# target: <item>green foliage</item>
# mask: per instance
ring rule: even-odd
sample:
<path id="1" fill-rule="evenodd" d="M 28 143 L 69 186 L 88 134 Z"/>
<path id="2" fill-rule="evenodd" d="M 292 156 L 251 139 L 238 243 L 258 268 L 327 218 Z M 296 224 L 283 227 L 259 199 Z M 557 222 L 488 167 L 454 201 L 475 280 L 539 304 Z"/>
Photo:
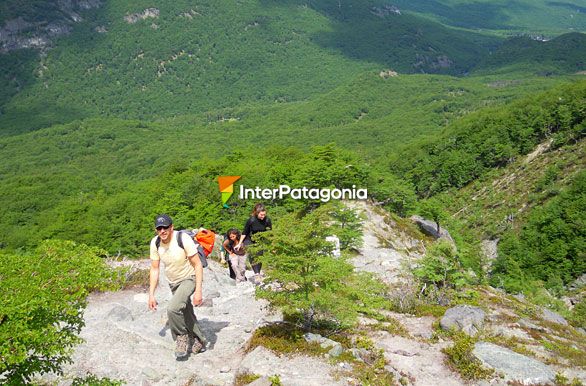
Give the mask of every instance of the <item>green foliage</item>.
<path id="1" fill-rule="evenodd" d="M 403 217 L 415 211 L 417 199 L 413 185 L 406 181 L 397 177 L 392 174 L 382 172 L 377 169 L 377 173 L 372 173 L 372 177 L 377 179 L 369 184 L 369 194 L 374 198 L 380 200 L 386 209 Z"/>
<path id="2" fill-rule="evenodd" d="M 269 377 L 269 381 L 271 382 L 271 386 L 281 386 L 282 384 L 280 378 L 278 374 L 276 374 Z"/>
<path id="3" fill-rule="evenodd" d="M 362 222 L 354 210 L 339 202 L 332 202 L 330 214 L 329 215 L 334 219 L 334 223 L 328 228 L 340 239 L 340 249 L 343 250 L 357 249 L 361 245 L 362 233 Z"/>
<path id="4" fill-rule="evenodd" d="M 325 224 L 328 219 L 327 213 L 319 209 L 301 218 L 292 214 L 284 216 L 273 222 L 273 231 L 261 233 L 258 239 L 258 245 L 251 249 L 252 255 L 261 250 L 266 251 L 259 260 L 266 264 L 268 273 L 272 280 L 278 281 L 285 290 L 280 291 L 264 290 L 259 292 L 260 296 L 269 299 L 273 305 L 279 306 L 288 314 L 300 314 L 304 329 L 309 331 L 316 316 L 324 319 L 342 316 L 331 313 L 339 302 L 335 301 L 344 285 L 345 278 L 351 275 L 352 269 L 349 264 L 340 259 L 335 259 L 330 256 L 331 245 L 325 239 L 329 232 Z"/>
<path id="5" fill-rule="evenodd" d="M 99 377 L 93 374 L 89 374 L 84 377 L 76 377 L 72 382 L 71 386 L 119 386 L 125 384 L 123 381 L 113 380 L 106 377 Z"/>
<path id="6" fill-rule="evenodd" d="M 474 349 L 475 339 L 463 333 L 459 333 L 454 336 L 454 342 L 453 346 L 441 350 L 447 355 L 446 361 L 449 366 L 460 374 L 464 378 L 468 380 L 475 380 L 487 378 L 493 374 L 493 370 L 483 368 L 481 362 L 473 356 L 472 351 Z"/>
<path id="7" fill-rule="evenodd" d="M 586 298 L 582 298 L 574 307 L 570 316 L 570 320 L 575 326 L 580 327 L 586 329 Z"/>
<path id="8" fill-rule="evenodd" d="M 556 373 L 555 380 L 555 385 L 558 386 L 583 386 L 583 384 L 580 379 L 576 378 L 572 379 L 571 381 L 564 375 L 560 373 Z"/>
<path id="9" fill-rule="evenodd" d="M 485 70 L 489 68 L 493 70 L 500 69 L 501 72 L 510 71 L 512 66 L 525 66 L 535 73 L 546 75 L 552 75 L 553 73 L 574 72 L 582 71 L 586 56 L 584 49 L 586 45 L 586 34 L 574 32 L 565 34 L 549 41 L 538 41 L 528 37 L 518 37 L 507 40 L 491 55 L 485 58 L 478 68 Z"/>
<path id="10" fill-rule="evenodd" d="M 302 353 L 306 355 L 316 356 L 320 356 L 328 351 L 315 342 L 309 343 L 303 337 L 304 331 L 293 323 L 283 322 L 263 326 L 255 330 L 251 339 L 247 347 L 248 352 L 252 350 L 258 346 L 262 346 L 278 354 Z"/>
<path id="11" fill-rule="evenodd" d="M 545 0 L 519 0 L 513 5 L 505 0 L 468 2 L 456 0 L 442 0 L 430 2 L 423 0 L 399 0 L 393 2 L 403 11 L 416 13 L 455 27 L 488 30 L 509 35 L 513 33 L 521 33 L 535 36 L 556 34 L 578 30 L 584 30 L 586 26 L 586 10 L 579 1 L 553 2 Z"/>
<path id="12" fill-rule="evenodd" d="M 393 374 L 388 371 L 385 367 L 387 364 L 384 355 L 384 350 L 380 349 L 371 348 L 370 355 L 364 362 L 358 361 L 353 364 L 353 376 L 358 379 L 361 385 L 378 386 L 383 386 L 395 384 L 395 380 Z"/>
<path id="13" fill-rule="evenodd" d="M 584 254 L 586 239 L 585 226 L 583 218 L 586 210 L 586 173 L 580 172 L 568 187 L 557 196 L 553 198 L 545 205 L 533 211 L 523 229 L 519 232 L 511 231 L 506 233 L 499 244 L 499 257 L 494 266 L 494 273 L 491 282 L 496 286 L 502 286 L 509 291 L 526 291 L 530 289 L 533 281 L 540 280 L 549 288 L 558 293 L 562 291 L 564 285 L 569 283 L 586 271 L 586 258 Z"/>
<path id="14" fill-rule="evenodd" d="M 273 231 L 257 234 L 257 243 L 250 251 L 254 254 L 261 250 L 265 253 L 257 258 L 263 263 L 270 280 L 280 283 L 280 289 L 263 288 L 257 291 L 258 296 L 268 299 L 273 306 L 281 307 L 284 313 L 300 323 L 305 331 L 311 330 L 315 320 L 330 320 L 345 327 L 351 326 L 358 313 L 374 314 L 377 309 L 389 307 L 384 297 L 385 287 L 367 275 L 356 275 L 351 264 L 346 261 L 344 257 L 336 259 L 329 255 L 332 246 L 324 238 L 332 233 L 327 224 L 332 223 L 331 206 L 325 205 L 303 216 L 294 213 L 282 215 L 273 221 Z"/>
<path id="15" fill-rule="evenodd" d="M 490 169 L 504 166 L 517 156 L 526 154 L 533 150 L 536 145 L 556 133 L 570 133 L 577 141 L 584 135 L 583 127 L 586 116 L 586 82 L 580 82 L 575 84 L 555 89 L 543 94 L 526 98 L 504 108 L 486 110 L 470 115 L 447 128 L 442 135 L 412 145 L 391 161 L 391 167 L 413 183 L 419 196 L 426 197 L 454 188 L 460 188 L 474 180 Z"/>
<path id="16" fill-rule="evenodd" d="M 257 379 L 261 378 L 261 376 L 257 374 L 245 373 L 240 372 L 235 376 L 234 386 L 243 386 L 247 385 L 251 383 Z"/>
<path id="17" fill-rule="evenodd" d="M 436 224 L 436 230 L 439 234 L 441 225 L 446 218 L 447 218 L 447 214 L 442 205 L 437 200 L 431 199 L 420 202 L 419 212 L 423 217 L 432 219 Z"/>
<path id="18" fill-rule="evenodd" d="M 418 266 L 414 271 L 414 275 L 422 282 L 422 293 L 429 292 L 438 289 L 458 289 L 469 283 L 470 279 L 466 274 L 460 262 L 459 257 L 453 245 L 446 241 L 440 241 L 431 246 L 425 255 L 419 262 Z"/>
<path id="19" fill-rule="evenodd" d="M 273 2 L 261 0 L 239 3 L 217 3 L 207 0 L 195 5 L 187 0 L 170 2 L 156 1 L 148 5 L 135 1 L 118 4 L 103 3 L 97 10 L 81 10 L 77 2 L 72 2 L 73 10 L 82 14 L 83 22 L 73 23 L 54 1 L 38 0 L 26 2 L 8 0 L 0 3 L 0 20 L 21 17 L 33 25 L 21 35 L 36 33 L 51 22 L 72 26 L 72 33 L 55 41 L 52 49 L 26 61 L 22 69 L 12 59 L 0 60 L 0 73 L 11 75 L 5 98 L 0 97 L 0 125 L 3 133 L 15 134 L 77 119 L 93 117 L 151 120 L 197 114 L 205 123 L 221 121 L 230 125 L 241 118 L 227 110 L 262 106 L 255 114 L 262 114 L 280 105 L 295 108 L 296 103 L 326 94 L 367 72 L 372 73 L 387 69 L 408 73 L 468 74 L 502 42 L 502 38 L 478 30 L 447 27 L 442 24 L 465 15 L 473 24 L 486 21 L 486 16 L 470 17 L 496 12 L 526 18 L 529 12 L 487 4 L 479 4 L 463 11 L 460 7 L 438 7 L 444 17 L 431 21 L 428 12 L 407 12 L 401 15 L 377 15 L 376 10 L 388 5 L 382 0 L 359 1 L 355 0 L 310 2 L 300 1 Z M 554 45 L 552 41 L 536 47 L 528 58 L 534 61 L 517 71 L 531 74 L 531 64 L 545 56 L 555 58 L 550 67 L 557 73 L 566 73 L 584 50 L 582 40 L 573 38 L 579 42 L 570 45 L 571 38 Z M 344 112 L 344 121 L 355 122 L 376 111 L 377 98 L 370 98 Z M 142 12 L 147 6 L 159 9 L 159 16 L 128 24 L 124 16 Z M 448 114 L 454 103 L 436 98 L 434 108 Z M 317 121 L 336 114 L 323 108 L 309 117 Z M 539 9 L 538 15 L 560 7 L 541 3 Z M 510 65 L 510 60 L 505 56 L 498 56 L 497 65 Z M 517 28 L 517 24 L 504 23 L 497 31 Z M 279 129 L 297 120 L 291 119 L 279 122 Z M 457 90 L 463 82 L 450 80 Z M 583 13 L 576 13 L 573 21 L 583 18 Z M 429 119 L 423 114 L 416 121 Z M 2 56 L 21 55 L 11 52 Z"/>
<path id="20" fill-rule="evenodd" d="M 113 287 L 117 281 L 115 274 L 106 268 L 102 258 L 104 251 L 71 242 L 54 240 L 43 242 L 34 254 L 23 254 L 0 251 L 3 263 L 0 267 L 0 277 L 3 289 L 0 296 L 0 376 L 10 384 L 21 384 L 30 380 L 32 374 L 51 372 L 60 373 L 62 365 L 69 362 L 72 348 L 82 340 L 77 336 L 84 324 L 83 313 L 88 293 L 93 290 L 104 290 Z"/>

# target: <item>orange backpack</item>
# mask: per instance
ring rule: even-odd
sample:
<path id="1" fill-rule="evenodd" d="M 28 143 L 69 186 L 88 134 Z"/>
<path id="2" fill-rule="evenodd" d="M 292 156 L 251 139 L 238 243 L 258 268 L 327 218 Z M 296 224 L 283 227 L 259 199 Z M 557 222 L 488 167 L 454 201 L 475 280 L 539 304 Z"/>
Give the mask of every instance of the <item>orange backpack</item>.
<path id="1" fill-rule="evenodd" d="M 196 233 L 194 238 L 199 245 L 203 248 L 204 253 L 206 257 L 212 252 L 216 237 L 216 234 L 210 230 L 202 229 Z"/>

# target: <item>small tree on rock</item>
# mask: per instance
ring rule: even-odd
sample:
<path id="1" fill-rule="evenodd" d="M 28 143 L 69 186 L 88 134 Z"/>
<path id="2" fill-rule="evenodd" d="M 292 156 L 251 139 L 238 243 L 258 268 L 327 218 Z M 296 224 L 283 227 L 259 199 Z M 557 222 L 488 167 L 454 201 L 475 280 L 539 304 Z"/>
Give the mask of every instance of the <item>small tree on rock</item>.
<path id="1" fill-rule="evenodd" d="M 267 269 L 269 281 L 279 284 L 275 287 L 267 286 L 259 291 L 260 296 L 269 300 L 273 306 L 280 307 L 286 315 L 298 317 L 306 331 L 310 331 L 315 318 L 332 318 L 342 322 L 350 317 L 341 304 L 349 299 L 344 297 L 345 279 L 352 275 L 352 267 L 342 259 L 334 259 L 330 254 L 332 245 L 324 239 L 331 233 L 326 224 L 333 222 L 328 213 L 331 208 L 323 206 L 303 217 L 287 214 L 276 220 L 271 231 L 254 235 L 257 242 L 249 251 L 254 254 L 262 250 L 264 254 L 259 257 Z"/>

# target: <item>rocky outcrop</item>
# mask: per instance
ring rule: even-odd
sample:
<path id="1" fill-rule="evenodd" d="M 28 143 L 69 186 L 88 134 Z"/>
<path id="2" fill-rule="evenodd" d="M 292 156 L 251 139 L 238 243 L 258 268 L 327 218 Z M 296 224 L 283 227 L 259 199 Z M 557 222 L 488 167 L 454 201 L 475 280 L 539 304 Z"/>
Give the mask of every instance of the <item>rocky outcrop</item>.
<path id="1" fill-rule="evenodd" d="M 318 343 L 321 347 L 325 349 L 330 349 L 327 354 L 331 357 L 337 357 L 342 354 L 343 350 L 341 344 L 328 338 L 326 338 L 318 334 L 306 333 L 303 338 L 309 343 Z"/>
<path id="2" fill-rule="evenodd" d="M 454 243 L 453 239 L 449 233 L 446 229 L 440 227 L 439 231 L 436 223 L 430 220 L 428 220 L 420 216 L 415 215 L 410 218 L 421 230 L 424 233 L 437 239 L 444 239 Z"/>
<path id="3" fill-rule="evenodd" d="M 493 261 L 497 259 L 498 257 L 498 245 L 499 239 L 497 238 L 498 239 L 487 240 L 483 240 L 481 243 L 481 250 L 485 258 L 489 261 Z"/>
<path id="4" fill-rule="evenodd" d="M 42 50 L 50 47 L 55 38 L 69 34 L 73 28 L 74 24 L 84 20 L 79 13 L 89 9 L 100 7 L 103 3 L 99 0 L 60 0 L 51 5 L 62 17 L 56 20 L 49 20 L 43 15 L 37 15 L 34 20 L 28 20 L 20 16 L 6 21 L 3 26 L 0 26 L 0 53 L 5 53 L 13 50 L 29 48 Z"/>
<path id="5" fill-rule="evenodd" d="M 364 215 L 369 220 L 363 224 L 363 242 L 356 257 L 351 260 L 357 271 L 370 272 L 376 274 L 386 283 L 390 284 L 399 282 L 407 261 L 414 261 L 423 256 L 424 246 L 422 242 L 406 233 L 391 219 L 384 215 L 384 212 L 377 212 L 378 208 L 363 201 L 353 201 L 346 203 L 348 207 L 357 211 L 360 215 Z"/>
<path id="6" fill-rule="evenodd" d="M 145 20 L 148 18 L 158 18 L 160 13 L 159 9 L 155 8 L 149 8 L 142 11 L 144 12 L 131 14 L 124 16 L 124 20 L 128 23 L 130 24 L 134 24 L 139 21 L 141 20 Z"/>
<path id="7" fill-rule="evenodd" d="M 477 342 L 472 352 L 474 356 L 482 362 L 483 366 L 493 369 L 504 376 L 506 382 L 517 382 L 524 385 L 539 384 L 551 384 L 555 379 L 555 372 L 551 370 L 548 366 L 536 360 L 514 352 L 506 348 L 491 343 L 483 342 Z"/>
<path id="8" fill-rule="evenodd" d="M 228 270 L 214 261 L 209 261 L 209 266 L 204 271 L 203 294 L 206 304 L 195 309 L 201 328 L 209 343 L 206 352 L 190 356 L 185 362 L 177 362 L 173 356 L 174 344 L 167 323 L 167 303 L 172 296 L 162 271 L 159 288 L 155 294 L 159 303 L 157 311 L 150 311 L 147 306 L 148 290 L 141 288 L 109 293 L 94 293 L 89 298 L 89 303 L 84 313 L 85 326 L 80 335 L 86 341 L 76 347 L 72 358 L 74 363 L 64 366 L 64 377 L 57 379 L 45 374 L 42 378 L 46 384 L 65 385 L 75 376 L 84 376 L 89 372 L 97 376 L 123 380 L 130 385 L 150 384 L 154 385 L 185 384 L 194 379 L 194 384 L 232 385 L 244 353 L 244 349 L 254 330 L 262 324 L 281 319 L 279 314 L 269 314 L 265 301 L 255 300 L 255 287 L 248 282 L 237 285 L 228 275 Z M 141 269 L 149 266 L 149 261 L 135 263 Z M 269 376 L 277 372 L 267 370 Z"/>
<path id="9" fill-rule="evenodd" d="M 568 325 L 568 322 L 560 315 L 548 309 L 544 308 L 543 307 L 541 314 L 542 319 L 549 322 L 566 326 Z"/>
<path id="10" fill-rule="evenodd" d="M 477 307 L 466 305 L 461 305 L 448 309 L 445 313 L 440 322 L 440 327 L 445 330 L 453 330 L 462 331 L 468 335 L 476 335 L 484 325 L 485 313 L 483 310 Z"/>
<path id="11" fill-rule="evenodd" d="M 281 357 L 274 354 L 262 346 L 258 346 L 243 359 L 238 369 L 238 373 L 249 373 L 269 377 L 273 375 L 279 375 L 280 384 L 293 386 L 302 385 L 328 386 L 345 385 L 345 382 L 336 380 L 328 374 L 336 368 L 326 363 L 303 356 Z"/>
<path id="12" fill-rule="evenodd" d="M 397 77 L 398 75 L 399 74 L 395 71 L 388 69 L 389 70 L 384 70 L 379 73 L 379 76 L 384 79 L 386 79 L 390 77 Z"/>
<path id="13" fill-rule="evenodd" d="M 389 4 L 388 4 L 381 7 L 372 7 L 371 9 L 371 13 L 379 17 L 384 18 L 385 16 L 392 15 L 401 15 L 401 11 L 400 10 L 397 6 Z"/>

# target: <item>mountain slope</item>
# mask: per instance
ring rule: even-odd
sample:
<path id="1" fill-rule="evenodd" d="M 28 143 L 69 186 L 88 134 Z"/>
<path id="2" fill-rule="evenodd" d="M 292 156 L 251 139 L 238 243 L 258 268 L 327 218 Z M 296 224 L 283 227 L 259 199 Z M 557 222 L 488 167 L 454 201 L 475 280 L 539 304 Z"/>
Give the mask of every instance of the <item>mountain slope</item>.
<path id="1" fill-rule="evenodd" d="M 557 37 L 549 41 L 539 41 L 524 37 L 513 38 L 506 41 L 493 53 L 482 60 L 475 70 L 488 71 L 502 73 L 509 72 L 523 68 L 530 73 L 549 75 L 560 73 L 573 73 L 586 70 L 586 34 L 580 33 L 569 33 Z"/>
<path id="2" fill-rule="evenodd" d="M 555 36 L 564 33 L 586 30 L 586 8 L 583 2 L 576 0 L 559 1 L 537 0 L 517 0 L 513 1 L 501 0 L 484 0 L 471 2 L 458 0 L 436 0 L 432 1 L 420 0 L 396 0 L 392 2 L 404 12 L 410 12 L 420 15 L 424 15 L 445 24 L 461 28 L 489 30 L 507 35 L 518 34 Z"/>

